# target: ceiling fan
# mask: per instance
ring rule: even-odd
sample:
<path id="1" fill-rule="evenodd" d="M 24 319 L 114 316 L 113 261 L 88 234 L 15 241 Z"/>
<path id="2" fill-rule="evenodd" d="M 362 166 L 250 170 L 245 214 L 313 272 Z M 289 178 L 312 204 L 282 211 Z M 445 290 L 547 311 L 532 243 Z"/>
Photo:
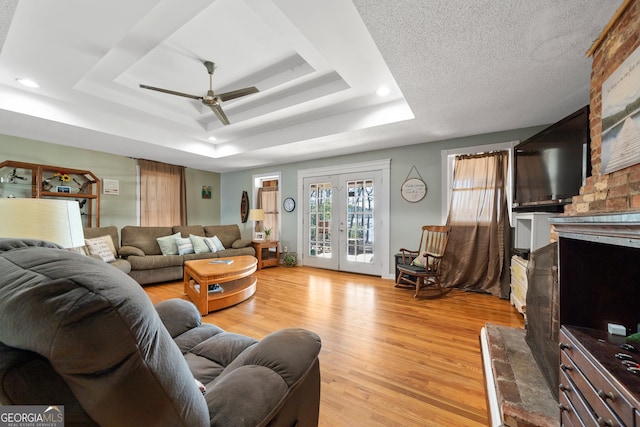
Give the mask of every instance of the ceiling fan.
<path id="1" fill-rule="evenodd" d="M 209 75 L 209 89 L 206 95 L 202 96 L 198 96 L 175 91 L 146 85 L 140 84 L 140 88 L 152 90 L 193 99 L 199 100 L 205 105 L 209 107 L 221 122 L 225 125 L 229 125 L 230 123 L 220 104 L 222 102 L 259 92 L 256 87 L 249 87 L 219 94 L 215 94 L 212 87 L 212 81 L 213 73 L 216 67 L 214 63 L 210 61 L 203 61 Z"/>

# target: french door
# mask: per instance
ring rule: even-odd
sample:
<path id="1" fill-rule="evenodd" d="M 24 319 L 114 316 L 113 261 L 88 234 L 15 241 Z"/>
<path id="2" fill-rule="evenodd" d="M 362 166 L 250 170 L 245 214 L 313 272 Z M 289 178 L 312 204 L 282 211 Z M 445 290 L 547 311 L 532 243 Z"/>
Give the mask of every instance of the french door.
<path id="1" fill-rule="evenodd" d="M 381 252 L 388 253 L 383 248 L 386 243 L 377 238 L 388 213 L 387 201 L 383 198 L 382 183 L 383 173 L 379 170 L 307 177 L 303 178 L 303 259 L 304 265 L 321 268 L 382 276 L 382 259 Z"/>

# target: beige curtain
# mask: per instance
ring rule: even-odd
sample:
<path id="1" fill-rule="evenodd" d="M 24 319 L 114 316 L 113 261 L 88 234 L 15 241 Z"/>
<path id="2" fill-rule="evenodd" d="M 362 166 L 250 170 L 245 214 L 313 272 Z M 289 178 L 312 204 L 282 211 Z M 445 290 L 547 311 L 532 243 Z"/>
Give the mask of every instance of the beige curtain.
<path id="1" fill-rule="evenodd" d="M 273 187 L 263 187 L 258 189 L 258 208 L 264 209 L 265 218 L 263 225 L 263 229 L 271 229 L 271 234 L 270 236 L 271 240 L 279 240 L 278 220 L 279 214 L 278 196 L 279 192 L 278 187 L 271 186 Z"/>
<path id="2" fill-rule="evenodd" d="M 141 217 L 140 222 L 142 226 L 163 226 L 186 225 L 186 194 L 185 171 L 184 167 L 145 160 L 138 160 L 140 171 L 140 201 Z"/>
<path id="3" fill-rule="evenodd" d="M 449 215 L 447 222 L 452 228 L 443 264 L 443 281 L 447 286 L 485 292 L 504 298 L 508 297 L 509 289 L 508 252 L 510 237 L 510 229 L 505 191 L 506 187 L 508 152 L 494 152 L 470 156 L 460 156 L 456 157 Z"/>

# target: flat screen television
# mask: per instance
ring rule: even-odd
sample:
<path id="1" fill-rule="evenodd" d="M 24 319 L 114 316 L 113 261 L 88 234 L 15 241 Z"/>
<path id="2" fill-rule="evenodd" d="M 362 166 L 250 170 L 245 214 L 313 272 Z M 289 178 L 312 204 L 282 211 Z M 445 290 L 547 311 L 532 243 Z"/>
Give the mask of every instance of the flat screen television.
<path id="1" fill-rule="evenodd" d="M 590 137 L 589 120 L 589 107 L 588 105 L 524 141 L 514 147 L 514 211 L 529 211 L 562 212 L 564 205 L 570 203 L 572 197 L 579 194 L 580 187 L 584 184 L 586 177 L 591 175 Z"/>

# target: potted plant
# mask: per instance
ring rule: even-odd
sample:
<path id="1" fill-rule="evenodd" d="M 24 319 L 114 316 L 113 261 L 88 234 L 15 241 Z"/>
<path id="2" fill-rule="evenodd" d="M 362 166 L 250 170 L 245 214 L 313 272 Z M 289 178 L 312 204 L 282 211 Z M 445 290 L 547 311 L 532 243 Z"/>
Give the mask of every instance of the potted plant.
<path id="1" fill-rule="evenodd" d="M 270 237 L 272 229 L 270 228 L 266 228 L 265 230 L 264 228 L 265 240 L 268 241 L 272 238 Z"/>
<path id="2" fill-rule="evenodd" d="M 296 252 L 286 252 L 283 257 L 283 264 L 288 267 L 293 267 L 297 265 L 297 257 Z"/>

